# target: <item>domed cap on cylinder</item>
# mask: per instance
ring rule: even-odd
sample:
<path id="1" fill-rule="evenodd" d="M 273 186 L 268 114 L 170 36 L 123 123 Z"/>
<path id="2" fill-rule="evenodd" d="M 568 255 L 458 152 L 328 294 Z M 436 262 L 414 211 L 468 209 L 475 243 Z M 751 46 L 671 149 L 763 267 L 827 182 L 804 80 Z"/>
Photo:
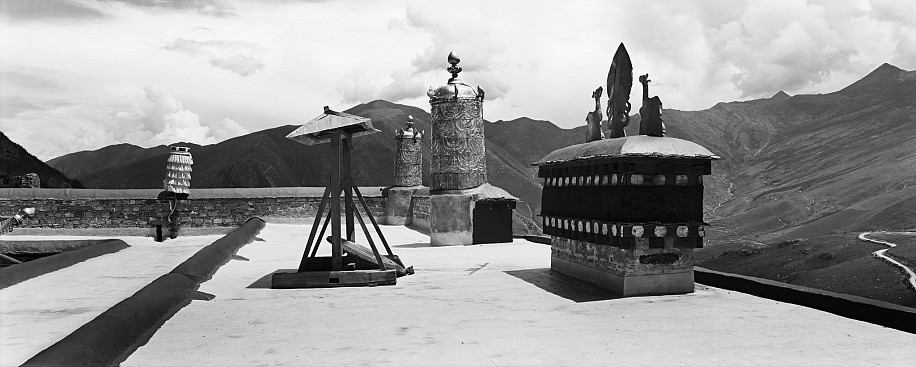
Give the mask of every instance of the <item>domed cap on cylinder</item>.
<path id="1" fill-rule="evenodd" d="M 404 130 L 398 129 L 396 132 L 396 137 L 401 138 L 418 138 L 422 137 L 423 132 L 415 130 L 413 127 L 414 124 L 412 115 L 408 115 L 407 120 L 405 123 L 406 127 Z"/>
<path id="2" fill-rule="evenodd" d="M 452 75 L 446 84 L 436 88 L 430 87 L 427 93 L 430 99 L 431 104 L 458 99 L 478 99 L 482 101 L 484 97 L 484 92 L 479 86 L 476 90 L 462 81 L 458 75 L 463 69 L 457 65 L 461 60 L 453 50 L 448 56 L 448 61 L 450 65 L 447 69 Z"/>

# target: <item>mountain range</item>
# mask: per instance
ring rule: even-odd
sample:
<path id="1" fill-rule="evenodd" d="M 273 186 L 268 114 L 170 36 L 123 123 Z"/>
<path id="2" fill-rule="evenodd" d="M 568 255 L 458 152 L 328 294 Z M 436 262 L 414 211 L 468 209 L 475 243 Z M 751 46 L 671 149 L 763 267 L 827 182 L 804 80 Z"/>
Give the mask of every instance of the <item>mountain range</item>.
<path id="1" fill-rule="evenodd" d="M 915 227 L 912 218 L 916 211 L 916 159 L 914 123 L 916 113 L 916 73 L 885 64 L 837 93 L 790 96 L 782 91 L 769 98 L 748 101 L 721 103 L 702 111 L 663 110 L 668 136 L 691 140 L 704 146 L 723 159 L 714 162 L 712 177 L 706 181 L 706 217 L 710 225 L 706 233 L 711 243 L 779 241 L 799 237 L 811 237 L 834 232 Z M 287 125 L 251 133 L 212 145 L 176 144 L 190 147 L 195 160 L 192 187 L 325 186 L 330 167 L 325 145 L 306 146 L 284 138 L 297 126 Z M 585 141 L 584 115 L 589 111 L 581 111 L 583 126 L 565 130 L 550 122 L 523 118 L 506 121 L 485 122 L 488 176 L 491 183 L 522 199 L 519 212 L 530 218 L 540 211 L 541 184 L 531 164 L 553 150 Z M 121 143 L 97 150 L 73 153 L 47 161 L 49 165 L 93 188 L 159 188 L 168 151 L 166 146 L 144 148 Z M 393 182 L 394 134 L 412 114 L 416 128 L 430 132 L 430 113 L 416 107 L 378 100 L 352 107 L 344 112 L 369 118 L 382 133 L 358 137 L 354 143 L 354 180 L 361 185 L 388 185 Z M 429 140 L 423 139 L 424 183 L 429 184 Z M 634 114 L 627 129 L 629 136 L 637 133 L 639 116 Z"/>
<path id="2" fill-rule="evenodd" d="M 4 134 L 0 131 L 0 187 L 19 187 L 22 181 L 20 177 L 33 172 L 39 176 L 40 187 L 45 188 L 81 188 L 84 186 L 77 180 L 72 180 L 62 173 L 46 164 L 36 157 L 31 154 L 24 148 L 18 144 L 12 141 Z"/>

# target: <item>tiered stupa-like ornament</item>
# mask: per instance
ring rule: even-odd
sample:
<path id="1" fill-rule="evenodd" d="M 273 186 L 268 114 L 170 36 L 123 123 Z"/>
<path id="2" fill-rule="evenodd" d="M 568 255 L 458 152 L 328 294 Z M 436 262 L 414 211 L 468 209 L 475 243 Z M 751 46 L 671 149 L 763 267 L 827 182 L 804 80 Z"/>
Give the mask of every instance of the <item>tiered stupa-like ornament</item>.
<path id="1" fill-rule="evenodd" d="M 448 55 L 450 78 L 445 85 L 429 89 L 427 93 L 430 99 L 432 122 L 431 146 L 430 225 L 431 244 L 435 246 L 501 242 L 511 241 L 512 210 L 518 200 L 503 190 L 487 184 L 487 177 L 483 109 L 484 91 L 479 87 L 475 89 L 463 82 L 458 75 L 462 70 L 459 57 L 453 52 Z"/>
<path id="2" fill-rule="evenodd" d="M 661 103 L 658 97 L 648 98 L 648 90 L 644 93 L 640 135 L 626 137 L 622 130 L 629 118 L 626 114 L 632 77 L 629 58 L 621 43 L 608 77 L 609 98 L 612 138 L 589 142 L 556 150 L 537 162 L 539 176 L 545 180 L 542 197 L 543 232 L 552 238 L 551 269 L 612 290 L 626 296 L 689 293 L 694 291 L 693 250 L 703 245 L 703 176 L 711 174 L 711 161 L 719 157 L 694 142 L 664 136 L 664 128 L 660 119 Z M 648 75 L 640 80 L 647 89 Z"/>

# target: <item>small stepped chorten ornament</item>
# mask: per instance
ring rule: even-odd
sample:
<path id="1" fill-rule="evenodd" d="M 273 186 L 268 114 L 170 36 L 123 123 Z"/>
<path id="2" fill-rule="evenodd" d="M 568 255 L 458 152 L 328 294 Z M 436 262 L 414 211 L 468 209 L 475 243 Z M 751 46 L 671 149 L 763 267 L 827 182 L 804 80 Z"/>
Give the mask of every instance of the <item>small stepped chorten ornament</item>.
<path id="1" fill-rule="evenodd" d="M 167 238 L 163 235 L 163 227 L 167 225 L 168 238 L 177 238 L 180 227 L 178 210 L 180 203 L 186 200 L 190 193 L 190 183 L 193 161 L 189 147 L 171 146 L 166 166 L 166 177 L 163 181 L 163 191 L 158 195 L 157 200 L 168 205 L 168 212 L 160 212 L 160 217 L 151 223 L 155 232 L 153 236 L 159 243 Z"/>
<path id="2" fill-rule="evenodd" d="M 190 183 L 193 160 L 189 148 L 185 147 L 172 146 L 167 162 L 166 171 L 166 177 L 163 181 L 165 191 L 172 192 L 176 194 L 185 194 L 185 199 L 190 192 Z"/>

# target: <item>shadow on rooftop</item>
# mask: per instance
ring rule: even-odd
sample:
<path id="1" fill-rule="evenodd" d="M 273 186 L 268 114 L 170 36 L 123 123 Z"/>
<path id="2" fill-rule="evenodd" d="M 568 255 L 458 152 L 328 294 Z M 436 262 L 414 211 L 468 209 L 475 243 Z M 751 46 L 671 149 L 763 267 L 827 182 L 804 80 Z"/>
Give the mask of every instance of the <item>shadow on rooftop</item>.
<path id="1" fill-rule="evenodd" d="M 417 242 L 415 243 L 399 245 L 391 245 L 391 247 L 398 248 L 420 248 L 431 247 L 430 243 L 428 242 Z"/>
<path id="2" fill-rule="evenodd" d="M 533 269 L 505 271 L 506 273 L 540 288 L 555 295 L 568 299 L 577 303 L 599 301 L 623 298 L 622 296 L 610 291 L 565 275 L 556 272 L 552 272 L 549 268 L 541 268 L 537 269 Z"/>
<path id="3" fill-rule="evenodd" d="M 283 269 L 279 269 L 265 275 L 254 282 L 245 288 L 252 289 L 271 289 L 272 279 L 272 275 L 277 272 L 286 271 Z"/>

